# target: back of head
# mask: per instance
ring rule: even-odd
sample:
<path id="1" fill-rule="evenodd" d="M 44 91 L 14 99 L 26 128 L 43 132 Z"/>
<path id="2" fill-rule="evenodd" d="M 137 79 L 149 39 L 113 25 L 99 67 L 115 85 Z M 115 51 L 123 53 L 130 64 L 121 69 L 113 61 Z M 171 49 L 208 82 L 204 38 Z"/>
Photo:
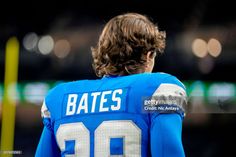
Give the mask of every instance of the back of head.
<path id="1" fill-rule="evenodd" d="M 145 16 L 140 14 L 134 13 L 126 13 L 128 14 L 119 15 L 111 19 L 105 26 L 101 34 L 98 42 L 96 47 L 92 48 L 92 53 L 94 61 L 93 66 L 98 77 L 106 75 L 126 75 L 140 73 L 144 72 L 143 69 L 146 63 L 146 56 L 148 52 L 162 53 L 164 49 L 165 45 L 165 32 L 159 31 L 157 26 L 153 23 Z"/>

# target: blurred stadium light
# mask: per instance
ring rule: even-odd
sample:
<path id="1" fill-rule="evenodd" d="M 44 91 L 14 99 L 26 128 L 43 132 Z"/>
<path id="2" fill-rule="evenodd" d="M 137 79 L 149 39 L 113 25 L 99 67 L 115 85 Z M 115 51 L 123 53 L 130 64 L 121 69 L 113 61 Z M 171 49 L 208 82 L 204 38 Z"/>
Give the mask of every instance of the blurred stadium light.
<path id="1" fill-rule="evenodd" d="M 208 52 L 211 56 L 216 57 L 218 57 L 220 54 L 222 50 L 222 47 L 220 41 L 216 39 L 212 38 L 208 41 L 207 47 L 208 51 Z"/>
<path id="2" fill-rule="evenodd" d="M 48 54 L 53 50 L 54 46 L 54 42 L 53 38 L 49 35 L 44 35 L 46 36 L 43 36 L 39 39 L 38 44 L 38 49 L 41 54 L 46 55 Z"/>
<path id="3" fill-rule="evenodd" d="M 26 50 L 31 51 L 31 52 L 36 50 L 37 49 L 37 45 L 39 38 L 38 40 L 38 35 L 36 33 L 32 32 L 27 34 L 26 34 L 24 38 L 23 39 L 23 45 Z"/>

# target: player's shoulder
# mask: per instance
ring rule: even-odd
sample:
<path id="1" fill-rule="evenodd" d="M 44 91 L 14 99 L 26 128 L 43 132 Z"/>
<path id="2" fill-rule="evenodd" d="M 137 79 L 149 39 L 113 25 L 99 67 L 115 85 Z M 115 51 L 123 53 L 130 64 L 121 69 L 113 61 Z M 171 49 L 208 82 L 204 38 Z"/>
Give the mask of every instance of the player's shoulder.
<path id="1" fill-rule="evenodd" d="M 76 92 L 75 88 L 76 89 L 80 89 L 83 85 L 83 84 L 87 84 L 86 81 L 87 80 L 82 80 L 78 81 L 73 81 L 60 83 L 56 85 L 51 89 L 49 91 L 45 97 L 42 107 L 41 111 L 43 112 L 41 113 L 49 112 L 50 110 L 51 115 L 59 115 L 61 107 L 65 94 L 72 92 L 70 91 Z M 85 86 L 84 88 L 86 88 Z"/>
<path id="2" fill-rule="evenodd" d="M 49 90 L 46 96 L 45 97 L 45 102 L 48 106 L 48 104 L 52 104 L 56 102 L 56 101 L 60 101 L 63 97 L 63 95 L 71 91 L 68 90 L 73 90 L 75 88 L 82 85 L 79 85 L 86 81 L 84 80 L 80 80 L 82 81 L 75 81 L 65 82 L 59 83 Z"/>
<path id="3" fill-rule="evenodd" d="M 145 78 L 160 77 L 161 78 L 170 76 L 172 75 L 167 73 L 161 72 L 151 72 L 153 73 L 149 72 L 143 72 L 145 73 L 141 73 L 130 75 L 127 76 L 136 77 L 141 77 Z"/>
<path id="4" fill-rule="evenodd" d="M 136 79 L 138 83 L 145 83 L 146 85 L 153 86 L 160 86 L 162 84 L 174 84 L 179 86 L 184 89 L 185 89 L 185 87 L 183 83 L 175 76 L 167 73 L 161 72 L 157 72 L 153 73 L 144 73 L 135 75 L 132 77 Z"/>
<path id="5" fill-rule="evenodd" d="M 131 75 L 133 78 L 141 78 L 143 79 L 156 80 L 154 81 L 158 80 L 162 80 L 169 77 L 175 77 L 172 75 L 167 73 L 161 72 L 156 72 L 152 73 L 146 72 L 144 73 L 143 73 Z"/>
<path id="6" fill-rule="evenodd" d="M 163 95 L 163 94 L 167 96 L 177 96 L 179 95 L 184 97 L 185 100 L 186 98 L 186 88 L 184 84 L 175 76 L 167 73 L 154 73 L 153 79 L 158 79 L 157 82 L 158 85 L 154 94 L 152 95 Z"/>
<path id="7" fill-rule="evenodd" d="M 163 73 L 164 72 L 160 73 L 153 73 L 156 74 L 156 78 L 161 77 L 161 81 L 160 79 L 159 82 L 161 84 L 171 84 L 179 86 L 185 90 L 186 90 L 185 85 L 175 76 L 167 73 Z"/>
<path id="8" fill-rule="evenodd" d="M 82 86 L 86 84 L 87 80 L 80 80 L 78 81 L 73 81 L 60 83 L 55 86 L 48 92 L 47 97 L 52 97 L 56 95 L 59 95 L 67 93 L 71 90 L 77 89 Z"/>
<path id="9" fill-rule="evenodd" d="M 54 87 L 49 90 L 45 98 L 46 100 L 50 100 L 52 98 L 61 94 L 64 90 L 65 84 L 68 84 L 66 83 L 60 83 L 54 86 Z"/>
<path id="10" fill-rule="evenodd" d="M 158 102 L 162 102 L 161 106 L 163 107 L 158 108 L 159 113 L 179 113 L 181 116 L 183 118 L 185 114 L 184 114 L 186 106 L 187 106 L 187 98 L 186 89 L 183 83 L 176 77 L 170 74 L 165 73 L 161 73 L 155 74 L 154 72 L 154 75 L 158 76 L 162 75 L 162 79 L 158 81 L 158 85 L 152 95 L 152 97 L 155 101 L 155 99 L 162 100 Z M 155 76 L 153 76 L 154 78 L 155 80 Z"/>

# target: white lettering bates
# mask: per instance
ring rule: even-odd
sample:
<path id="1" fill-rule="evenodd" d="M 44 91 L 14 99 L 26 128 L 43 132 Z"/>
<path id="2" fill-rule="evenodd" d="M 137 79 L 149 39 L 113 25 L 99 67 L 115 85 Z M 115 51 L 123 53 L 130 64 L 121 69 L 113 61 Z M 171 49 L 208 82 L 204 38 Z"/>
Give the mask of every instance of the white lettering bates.
<path id="1" fill-rule="evenodd" d="M 122 89 L 117 89 L 113 91 L 110 91 L 112 90 L 99 92 L 85 93 L 83 94 L 78 103 L 78 94 L 69 94 L 68 97 L 66 111 L 66 115 L 70 115 L 79 114 L 83 111 L 85 113 L 94 113 L 96 108 L 96 105 L 99 105 L 98 110 L 99 108 L 99 112 L 103 112 L 114 111 L 120 110 L 121 106 L 121 97 L 120 97 L 123 92 Z M 111 98 L 112 104 L 107 105 L 107 101 L 108 101 L 107 97 Z M 91 109 L 90 111 L 88 107 L 89 103 L 91 103 Z M 89 102 L 89 97 L 92 97 L 92 102 Z"/>

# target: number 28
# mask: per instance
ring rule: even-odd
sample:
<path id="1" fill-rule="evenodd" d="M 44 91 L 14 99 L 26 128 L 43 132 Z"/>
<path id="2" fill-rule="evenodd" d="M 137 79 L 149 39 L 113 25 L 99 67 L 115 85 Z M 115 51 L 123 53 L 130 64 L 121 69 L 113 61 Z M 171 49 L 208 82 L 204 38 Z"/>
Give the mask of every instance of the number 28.
<path id="1" fill-rule="evenodd" d="M 123 151 L 123 156 L 128 157 L 132 156 L 133 157 L 141 157 L 141 130 L 136 124 L 129 120 L 115 120 L 111 121 L 105 121 L 100 124 L 97 128 L 94 133 L 94 157 L 110 157 L 114 156 L 110 154 L 110 138 L 123 138 L 124 142 Z M 77 122 L 75 123 L 69 123 L 60 125 L 57 131 L 56 136 L 57 141 L 61 151 L 65 151 L 65 142 L 71 140 L 75 140 L 74 154 L 69 154 L 64 157 L 90 157 L 90 133 L 89 131 L 82 122 Z M 113 155 L 116 156 L 118 155 Z"/>

